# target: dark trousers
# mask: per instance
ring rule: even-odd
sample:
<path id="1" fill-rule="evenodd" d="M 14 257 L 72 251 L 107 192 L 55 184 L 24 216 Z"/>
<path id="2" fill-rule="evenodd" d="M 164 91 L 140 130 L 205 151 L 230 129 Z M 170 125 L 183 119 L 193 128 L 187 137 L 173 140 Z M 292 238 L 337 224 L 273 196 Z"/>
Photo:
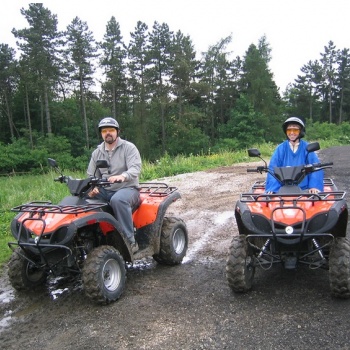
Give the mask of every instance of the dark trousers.
<path id="1" fill-rule="evenodd" d="M 121 224 L 130 243 L 135 243 L 134 232 L 134 227 L 132 217 L 132 213 L 133 209 L 137 207 L 140 201 L 140 197 L 139 190 L 133 187 L 125 187 L 127 188 L 122 188 L 116 191 L 109 191 L 103 188 L 99 188 L 100 192 L 95 198 L 100 198 L 108 202 L 112 208 L 115 217 L 120 224 Z"/>

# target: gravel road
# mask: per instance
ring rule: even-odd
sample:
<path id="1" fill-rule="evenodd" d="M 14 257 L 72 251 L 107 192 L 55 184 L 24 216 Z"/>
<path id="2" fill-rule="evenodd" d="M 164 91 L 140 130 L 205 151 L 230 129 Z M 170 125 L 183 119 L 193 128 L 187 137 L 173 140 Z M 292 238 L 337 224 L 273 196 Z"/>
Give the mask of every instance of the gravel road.
<path id="1" fill-rule="evenodd" d="M 142 260 L 127 268 L 127 282 L 124 294 L 117 302 L 106 306 L 95 305 L 85 298 L 80 281 L 50 280 L 43 290 L 33 293 L 19 294 L 10 287 L 5 268 L 0 277 L 0 349 L 144 349 L 151 350 L 246 349 L 350 349 L 350 300 L 339 300 L 331 298 L 327 271 L 302 268 L 297 271 L 285 271 L 278 267 L 266 271 L 257 269 L 252 292 L 245 294 L 233 294 L 228 287 L 225 274 L 226 259 L 230 242 L 237 231 L 234 215 L 234 205 L 240 193 L 246 191 L 255 179 L 261 179 L 263 175 L 246 173 L 247 163 L 206 171 L 180 175 L 160 180 L 179 187 L 182 198 L 170 207 L 169 214 L 184 218 L 189 231 L 189 250 L 182 264 L 174 267 L 158 265 L 152 258 Z M 333 169 L 326 171 L 334 178 L 338 188 L 350 192 L 349 172 L 350 156 L 350 147 L 335 147 L 320 151 L 321 161 L 334 161 Z"/>

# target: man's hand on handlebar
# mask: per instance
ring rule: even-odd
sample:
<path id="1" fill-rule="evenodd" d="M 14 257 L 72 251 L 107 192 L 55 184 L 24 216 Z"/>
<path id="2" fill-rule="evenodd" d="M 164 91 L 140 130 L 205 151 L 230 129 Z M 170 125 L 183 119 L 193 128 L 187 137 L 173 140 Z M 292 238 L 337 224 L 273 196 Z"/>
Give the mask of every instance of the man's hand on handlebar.
<path id="1" fill-rule="evenodd" d="M 95 197 L 98 193 L 99 195 L 99 191 L 98 187 L 94 187 L 88 194 L 89 197 Z"/>
<path id="2" fill-rule="evenodd" d="M 113 175 L 115 176 L 110 176 L 108 179 L 109 182 L 112 183 L 120 183 L 125 181 L 127 179 L 122 175 Z"/>

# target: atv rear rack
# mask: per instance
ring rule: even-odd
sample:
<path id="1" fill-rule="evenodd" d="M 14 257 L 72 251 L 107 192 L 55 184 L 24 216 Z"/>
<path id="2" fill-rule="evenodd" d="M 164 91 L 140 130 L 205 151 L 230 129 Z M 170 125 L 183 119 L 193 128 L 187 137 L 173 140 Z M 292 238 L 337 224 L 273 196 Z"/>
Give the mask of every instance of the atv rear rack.
<path id="1" fill-rule="evenodd" d="M 177 190 L 177 187 L 171 187 L 164 183 L 150 182 L 142 182 L 144 183 L 140 183 L 140 194 L 146 194 L 151 197 L 164 197 L 169 195 Z"/>
<path id="2" fill-rule="evenodd" d="M 24 204 L 18 206 L 11 209 L 12 211 L 19 212 L 28 212 L 32 215 L 38 214 L 41 215 L 50 213 L 59 214 L 79 214 L 91 211 L 96 210 L 106 205 L 105 203 L 95 203 L 80 205 L 54 205 L 49 201 L 43 202 L 37 201 L 35 202 L 31 202 Z"/>

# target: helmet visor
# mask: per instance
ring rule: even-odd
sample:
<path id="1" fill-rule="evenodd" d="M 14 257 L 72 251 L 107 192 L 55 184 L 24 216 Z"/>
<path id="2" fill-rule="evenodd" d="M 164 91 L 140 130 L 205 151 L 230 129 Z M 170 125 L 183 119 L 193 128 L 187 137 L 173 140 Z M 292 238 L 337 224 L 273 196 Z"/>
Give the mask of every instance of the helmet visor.
<path id="1" fill-rule="evenodd" d="M 287 128 L 286 130 L 286 134 L 289 135 L 294 134 L 298 135 L 300 134 L 300 130 L 299 128 L 291 127 L 292 128 Z"/>
<path id="2" fill-rule="evenodd" d="M 114 128 L 104 128 L 100 130 L 102 131 L 101 132 L 102 134 L 111 133 L 115 132 L 117 130 Z"/>

